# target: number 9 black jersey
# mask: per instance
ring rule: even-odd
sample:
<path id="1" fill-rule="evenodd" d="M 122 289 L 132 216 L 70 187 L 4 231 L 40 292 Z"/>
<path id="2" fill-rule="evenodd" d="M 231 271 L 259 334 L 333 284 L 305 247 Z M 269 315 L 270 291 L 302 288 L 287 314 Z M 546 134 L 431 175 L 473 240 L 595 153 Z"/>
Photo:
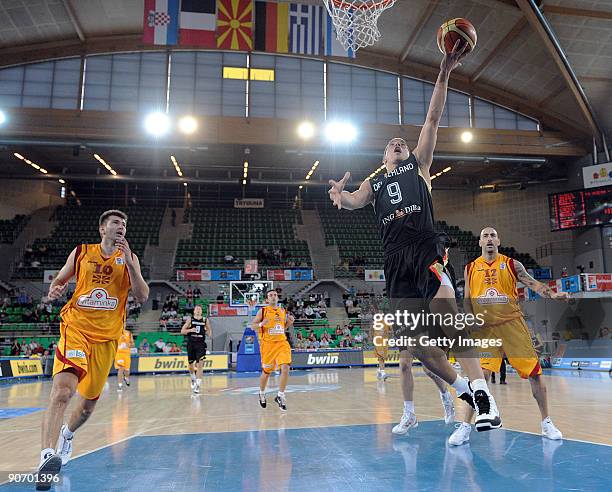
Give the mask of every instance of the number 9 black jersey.
<path id="1" fill-rule="evenodd" d="M 371 180 L 371 184 L 374 196 L 374 207 L 379 226 L 380 235 L 383 242 L 385 256 L 407 245 L 435 235 L 434 228 L 433 209 L 431 193 L 425 180 L 420 174 L 419 166 L 415 157 L 412 153 L 408 159 L 399 164 L 396 169 L 389 173 L 375 177 Z"/>

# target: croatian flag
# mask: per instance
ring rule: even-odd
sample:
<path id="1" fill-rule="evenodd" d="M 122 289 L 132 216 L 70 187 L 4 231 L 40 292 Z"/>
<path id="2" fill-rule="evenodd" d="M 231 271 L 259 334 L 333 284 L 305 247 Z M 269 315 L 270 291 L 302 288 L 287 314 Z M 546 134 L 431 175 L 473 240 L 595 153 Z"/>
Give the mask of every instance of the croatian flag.
<path id="1" fill-rule="evenodd" d="M 178 41 L 179 10 L 180 0 L 144 0 L 144 15 L 143 42 L 147 44 L 162 45 L 176 45 Z"/>

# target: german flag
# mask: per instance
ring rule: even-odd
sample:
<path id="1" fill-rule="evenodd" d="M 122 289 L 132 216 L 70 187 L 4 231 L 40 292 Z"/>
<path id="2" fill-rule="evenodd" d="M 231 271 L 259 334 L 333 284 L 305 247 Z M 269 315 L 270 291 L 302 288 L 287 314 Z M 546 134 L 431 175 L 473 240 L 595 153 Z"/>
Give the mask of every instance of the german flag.
<path id="1" fill-rule="evenodd" d="M 288 53 L 289 9 L 289 3 L 284 3 L 280 4 L 275 2 L 255 1 L 255 50 L 260 51 L 283 53 Z"/>
<path id="2" fill-rule="evenodd" d="M 218 11 L 217 22 L 217 48 L 224 49 L 247 51 L 252 50 L 253 46 L 253 0 L 217 0 Z"/>

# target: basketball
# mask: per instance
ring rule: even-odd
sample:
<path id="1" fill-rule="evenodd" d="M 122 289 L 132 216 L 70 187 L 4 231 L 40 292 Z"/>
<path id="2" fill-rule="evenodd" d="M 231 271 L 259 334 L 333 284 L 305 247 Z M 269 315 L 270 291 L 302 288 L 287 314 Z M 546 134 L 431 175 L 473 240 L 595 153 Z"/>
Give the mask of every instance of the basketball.
<path id="1" fill-rule="evenodd" d="M 452 50 L 457 40 L 461 40 L 460 48 L 465 43 L 469 44 L 466 52 L 472 51 L 476 45 L 477 39 L 477 34 L 475 28 L 469 20 L 462 18 L 455 18 L 442 24 L 438 30 L 437 35 L 437 43 L 439 50 L 443 53 L 450 53 Z"/>

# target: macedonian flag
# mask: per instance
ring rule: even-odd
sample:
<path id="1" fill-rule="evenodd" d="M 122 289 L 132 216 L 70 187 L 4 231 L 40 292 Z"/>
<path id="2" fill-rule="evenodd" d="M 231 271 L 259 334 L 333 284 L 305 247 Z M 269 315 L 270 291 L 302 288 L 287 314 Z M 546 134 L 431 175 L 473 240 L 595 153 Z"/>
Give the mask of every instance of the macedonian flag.
<path id="1" fill-rule="evenodd" d="M 253 46 L 253 0 L 217 0 L 218 11 L 217 24 L 217 47 L 220 49 L 243 50 L 251 50 Z"/>

